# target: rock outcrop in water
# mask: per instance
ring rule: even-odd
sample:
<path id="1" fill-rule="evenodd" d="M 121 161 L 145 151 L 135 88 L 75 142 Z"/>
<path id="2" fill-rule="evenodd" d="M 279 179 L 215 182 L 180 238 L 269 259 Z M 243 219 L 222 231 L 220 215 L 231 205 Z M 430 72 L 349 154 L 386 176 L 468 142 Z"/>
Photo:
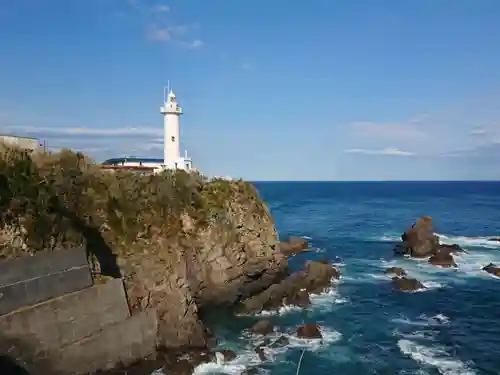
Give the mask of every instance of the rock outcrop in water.
<path id="1" fill-rule="evenodd" d="M 180 171 L 145 176 L 123 171 L 111 172 L 102 170 L 83 155 L 66 150 L 56 154 L 41 154 L 29 156 L 17 149 L 1 148 L 0 153 L 0 236 L 2 243 L 0 258 L 24 256 L 42 249 L 56 250 L 63 247 L 86 246 L 93 264 L 95 277 L 124 277 L 131 309 L 140 310 L 150 307 L 156 308 L 159 319 L 159 345 L 168 348 L 205 347 L 210 339 L 201 321 L 203 311 L 220 306 L 229 306 L 258 294 L 284 277 L 287 272 L 287 258 L 279 251 L 277 234 L 272 218 L 252 185 L 242 181 L 208 180 L 201 176 Z"/>
<path id="2" fill-rule="evenodd" d="M 264 310 L 277 310 L 284 305 L 294 305 L 302 307 L 306 307 L 310 304 L 309 293 L 321 293 L 329 286 L 332 279 L 338 279 L 340 275 L 339 271 L 334 267 L 326 262 L 307 261 L 305 269 L 291 274 L 280 282 L 272 285 L 262 292 L 244 300 L 239 305 L 237 310 L 241 313 L 253 313 L 260 312 Z"/>
<path id="3" fill-rule="evenodd" d="M 418 219 L 415 224 L 404 233 L 401 238 L 402 242 L 395 247 L 395 253 L 399 255 L 407 255 L 416 258 L 425 258 L 429 257 L 429 263 L 443 267 L 457 267 L 452 254 L 465 251 L 456 244 L 451 245 L 441 244 L 438 236 L 434 234 L 433 222 L 431 216 L 425 216 Z"/>
<path id="4" fill-rule="evenodd" d="M 500 277 L 500 267 L 492 263 L 491 263 L 484 267 L 483 266 L 483 270 L 495 276 Z"/>
<path id="5" fill-rule="evenodd" d="M 281 241 L 279 244 L 280 251 L 287 256 L 292 256 L 296 254 L 304 251 L 308 249 L 309 245 L 307 240 L 301 237 L 292 236 L 286 241 Z"/>

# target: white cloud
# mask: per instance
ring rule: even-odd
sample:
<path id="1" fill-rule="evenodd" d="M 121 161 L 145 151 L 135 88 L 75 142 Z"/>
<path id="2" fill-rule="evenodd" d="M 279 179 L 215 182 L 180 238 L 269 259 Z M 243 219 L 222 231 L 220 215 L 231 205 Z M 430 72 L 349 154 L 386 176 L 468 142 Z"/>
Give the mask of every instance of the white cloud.
<path id="1" fill-rule="evenodd" d="M 155 7 L 155 11 L 159 13 L 163 13 L 168 12 L 170 11 L 170 7 L 167 5 L 163 4 L 160 4 Z"/>
<path id="2" fill-rule="evenodd" d="M 182 42 L 181 44 L 188 48 L 189 49 L 196 49 L 201 47 L 205 44 L 202 40 L 198 39 L 195 39 L 189 42 Z"/>
<path id="3" fill-rule="evenodd" d="M 348 153 L 353 153 L 369 155 L 378 155 L 399 156 L 414 156 L 415 154 L 411 152 L 403 151 L 396 148 L 388 147 L 390 148 L 385 148 L 380 150 L 374 149 L 349 149 L 344 151 Z"/>
<path id="4" fill-rule="evenodd" d="M 149 137 L 159 137 L 163 136 L 163 129 L 159 127 L 158 128 L 146 127 L 137 128 L 133 127 L 119 128 L 99 128 L 77 127 L 36 127 L 32 126 L 10 127 L 7 126 L 3 128 L 8 132 L 15 134 L 37 134 L 51 136 L 74 136 L 79 135 L 102 136 L 125 136 L 129 135 Z"/>
<path id="5" fill-rule="evenodd" d="M 171 29 L 167 27 L 161 28 L 154 26 L 149 29 L 148 34 L 148 39 L 152 41 L 161 42 L 168 42 L 172 40 L 172 31 Z"/>
<path id="6" fill-rule="evenodd" d="M 476 128 L 469 132 L 470 135 L 477 136 L 483 136 L 487 135 L 488 132 L 484 129 L 480 128 Z"/>
<path id="7" fill-rule="evenodd" d="M 396 139 L 413 139 L 426 137 L 426 133 L 425 133 L 412 123 L 406 124 L 383 124 L 371 122 L 357 122 L 351 124 L 353 135 L 361 137 L 393 138 Z"/>

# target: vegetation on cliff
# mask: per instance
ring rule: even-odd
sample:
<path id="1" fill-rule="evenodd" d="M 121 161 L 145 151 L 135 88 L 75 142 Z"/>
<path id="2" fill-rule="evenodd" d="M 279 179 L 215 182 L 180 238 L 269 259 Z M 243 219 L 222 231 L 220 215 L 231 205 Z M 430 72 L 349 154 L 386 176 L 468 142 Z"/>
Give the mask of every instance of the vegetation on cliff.
<path id="1" fill-rule="evenodd" d="M 65 150 L 55 153 L 40 153 L 28 155 L 21 150 L 0 145 L 0 258 L 12 257 L 44 249 L 52 250 L 64 247 L 86 245 L 92 253 L 102 251 L 99 247 L 108 246 L 118 256 L 135 251 L 155 238 L 172 239 L 184 235 L 185 229 L 182 217 L 187 215 L 198 230 L 228 219 L 228 204 L 235 199 L 242 200 L 254 214 L 267 214 L 253 186 L 242 181 L 208 180 L 198 174 L 189 174 L 182 171 L 169 171 L 156 175 L 141 175 L 126 171 L 111 172 L 103 170 L 83 154 Z"/>

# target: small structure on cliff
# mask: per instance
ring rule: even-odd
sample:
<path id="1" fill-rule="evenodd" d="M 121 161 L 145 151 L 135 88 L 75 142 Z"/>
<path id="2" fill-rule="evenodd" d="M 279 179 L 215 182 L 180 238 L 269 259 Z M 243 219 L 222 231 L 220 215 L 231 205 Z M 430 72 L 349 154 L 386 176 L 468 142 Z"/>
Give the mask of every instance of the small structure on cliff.
<path id="1" fill-rule="evenodd" d="M 184 113 L 182 108 L 177 102 L 176 96 L 168 86 L 164 91 L 164 103 L 160 108 L 164 121 L 164 152 L 163 159 L 157 158 L 142 158 L 130 156 L 126 157 L 109 159 L 102 163 L 102 168 L 114 170 L 119 169 L 126 169 L 133 170 L 144 173 L 152 172 L 157 173 L 167 169 L 174 170 L 180 169 L 188 171 L 198 171 L 192 167 L 192 160 L 188 155 L 186 150 L 181 157 L 180 144 L 180 116 Z"/>

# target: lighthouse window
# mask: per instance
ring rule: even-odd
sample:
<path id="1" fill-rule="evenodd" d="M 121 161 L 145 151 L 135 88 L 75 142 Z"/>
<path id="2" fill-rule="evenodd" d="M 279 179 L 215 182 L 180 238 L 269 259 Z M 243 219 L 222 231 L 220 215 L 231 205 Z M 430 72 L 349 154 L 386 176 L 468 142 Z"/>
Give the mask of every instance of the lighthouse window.
<path id="1" fill-rule="evenodd" d="M 175 138 L 173 135 L 171 138 L 172 143 L 173 142 L 175 142 Z"/>

